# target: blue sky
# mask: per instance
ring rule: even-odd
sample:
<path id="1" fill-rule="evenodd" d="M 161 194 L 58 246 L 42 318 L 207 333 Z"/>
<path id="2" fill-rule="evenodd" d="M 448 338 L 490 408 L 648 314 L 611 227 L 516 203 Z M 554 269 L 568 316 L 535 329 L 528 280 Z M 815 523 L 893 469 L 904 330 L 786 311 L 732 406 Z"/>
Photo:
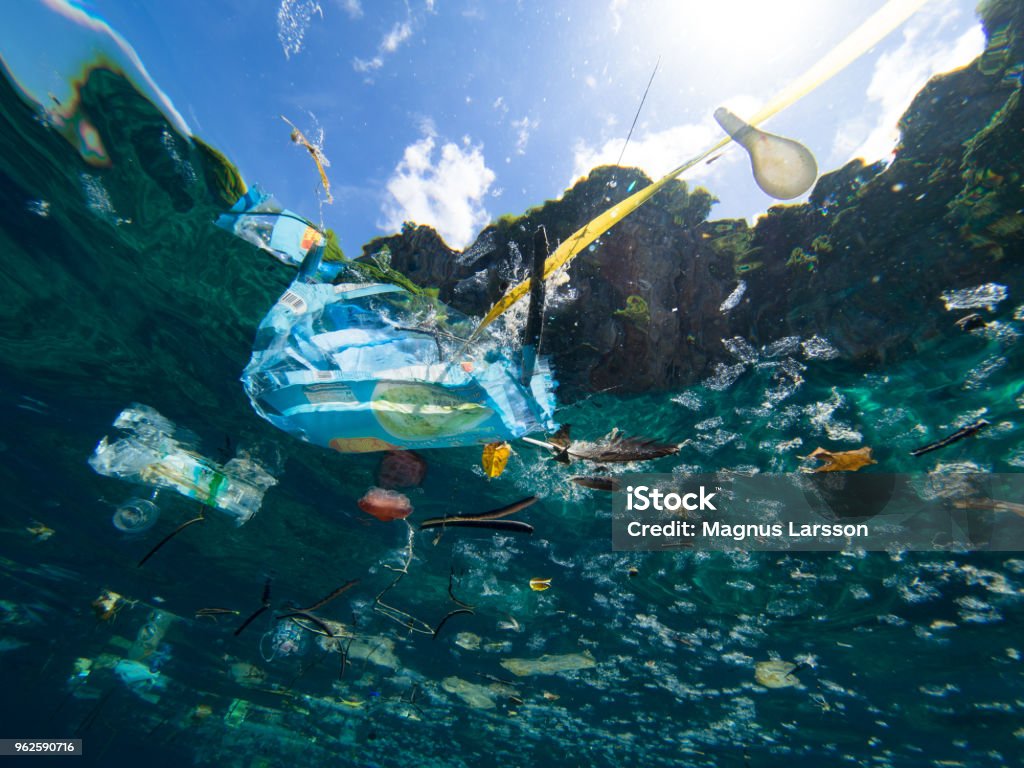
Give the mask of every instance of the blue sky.
<path id="1" fill-rule="evenodd" d="M 405 219 L 435 226 L 453 247 L 464 248 L 487 222 L 556 197 L 590 167 L 617 160 L 644 89 L 660 56 L 660 66 L 623 160 L 657 177 L 706 148 L 721 135 L 710 114 L 723 103 L 741 115 L 752 113 L 883 4 L 880 0 L 717 0 L 713 3 L 663 0 L 405 0 L 180 0 L 173 2 L 94 0 L 80 5 L 106 21 L 126 39 L 191 131 L 223 150 L 236 163 L 249 183 L 258 182 L 290 208 L 335 229 L 350 256 L 372 237 L 395 231 Z M 822 172 L 837 168 L 853 156 L 884 157 L 892 150 L 896 118 L 930 75 L 964 65 L 980 52 L 984 40 L 970 0 L 930 0 L 917 15 L 849 69 L 765 125 L 765 129 L 802 140 L 815 152 Z M 713 217 L 755 216 L 773 202 L 754 186 L 743 150 L 737 148 L 687 180 L 707 186 L 720 200 Z M 292 144 L 282 114 L 322 146 L 334 195 L 333 205 L 321 205 L 317 172 L 306 152 Z M 0 34 L 0 50 L 14 45 Z"/>

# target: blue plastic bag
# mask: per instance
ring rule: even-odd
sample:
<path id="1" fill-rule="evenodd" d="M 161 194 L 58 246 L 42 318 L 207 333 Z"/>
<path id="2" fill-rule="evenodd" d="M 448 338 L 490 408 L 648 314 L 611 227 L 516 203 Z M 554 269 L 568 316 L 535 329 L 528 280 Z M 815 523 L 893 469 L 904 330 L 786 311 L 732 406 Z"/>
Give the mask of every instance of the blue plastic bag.
<path id="1" fill-rule="evenodd" d="M 553 429 L 554 381 L 543 360 L 526 385 L 520 382 L 520 368 L 511 352 L 484 341 L 469 347 L 450 331 L 466 320 L 447 307 L 389 284 L 308 284 L 299 279 L 280 298 L 258 328 L 253 355 L 241 378 L 255 409 L 272 424 L 305 441 L 343 452 L 360 452 L 464 446 L 513 439 L 535 431 Z"/>

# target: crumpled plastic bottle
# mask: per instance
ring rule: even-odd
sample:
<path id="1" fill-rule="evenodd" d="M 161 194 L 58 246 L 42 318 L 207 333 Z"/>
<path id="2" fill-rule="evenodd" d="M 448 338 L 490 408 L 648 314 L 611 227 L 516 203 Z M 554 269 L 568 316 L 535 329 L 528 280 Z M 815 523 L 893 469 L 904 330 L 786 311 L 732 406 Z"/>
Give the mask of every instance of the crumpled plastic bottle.
<path id="1" fill-rule="evenodd" d="M 159 488 L 168 488 L 233 516 L 238 526 L 248 521 L 260 508 L 265 491 L 277 483 L 276 479 L 252 458 L 236 457 L 222 466 L 191 449 L 191 445 L 198 441 L 188 430 L 179 430 L 174 423 L 149 406 L 134 404 L 121 412 L 113 424 L 125 434 L 116 440 L 103 437 L 88 462 L 98 474 L 141 482 Z"/>

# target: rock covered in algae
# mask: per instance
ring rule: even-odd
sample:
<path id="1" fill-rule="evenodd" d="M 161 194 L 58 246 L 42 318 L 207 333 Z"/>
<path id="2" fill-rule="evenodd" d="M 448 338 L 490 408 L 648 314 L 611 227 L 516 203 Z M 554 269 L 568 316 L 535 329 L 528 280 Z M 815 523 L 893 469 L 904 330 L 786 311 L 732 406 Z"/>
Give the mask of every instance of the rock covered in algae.
<path id="1" fill-rule="evenodd" d="M 472 683 L 457 677 L 452 676 L 442 679 L 442 687 L 445 691 L 457 695 L 472 707 L 482 709 L 495 709 L 496 704 L 487 687 L 479 684 Z"/>
<path id="2" fill-rule="evenodd" d="M 779 660 L 770 660 L 757 663 L 755 667 L 755 678 L 758 683 L 767 688 L 781 688 L 798 686 L 800 682 L 798 678 L 792 674 L 797 665 L 793 663 Z"/>
<path id="3" fill-rule="evenodd" d="M 546 654 L 536 659 L 505 659 L 500 662 L 503 667 L 517 676 L 552 674 L 589 668 L 596 666 L 596 662 L 593 657 L 587 650 L 582 653 L 574 653 L 558 655 L 550 655 Z"/>

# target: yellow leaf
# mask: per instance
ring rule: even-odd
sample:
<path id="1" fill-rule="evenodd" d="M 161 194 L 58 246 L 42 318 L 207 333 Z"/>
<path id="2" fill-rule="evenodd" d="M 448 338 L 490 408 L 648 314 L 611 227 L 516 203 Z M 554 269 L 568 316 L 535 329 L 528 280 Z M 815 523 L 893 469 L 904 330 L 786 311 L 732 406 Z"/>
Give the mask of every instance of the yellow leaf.
<path id="1" fill-rule="evenodd" d="M 481 463 L 487 477 L 492 478 L 500 476 L 503 472 L 507 464 L 511 451 L 510 443 L 504 442 L 494 442 L 486 445 L 483 450 L 482 459 Z"/>
<path id="2" fill-rule="evenodd" d="M 819 447 L 806 457 L 800 457 L 807 459 L 815 458 L 825 463 L 821 466 L 811 471 L 816 472 L 849 471 L 856 471 L 866 466 L 878 463 L 872 457 L 872 449 L 866 446 L 861 448 L 842 452 L 831 452 L 823 448 Z"/>

